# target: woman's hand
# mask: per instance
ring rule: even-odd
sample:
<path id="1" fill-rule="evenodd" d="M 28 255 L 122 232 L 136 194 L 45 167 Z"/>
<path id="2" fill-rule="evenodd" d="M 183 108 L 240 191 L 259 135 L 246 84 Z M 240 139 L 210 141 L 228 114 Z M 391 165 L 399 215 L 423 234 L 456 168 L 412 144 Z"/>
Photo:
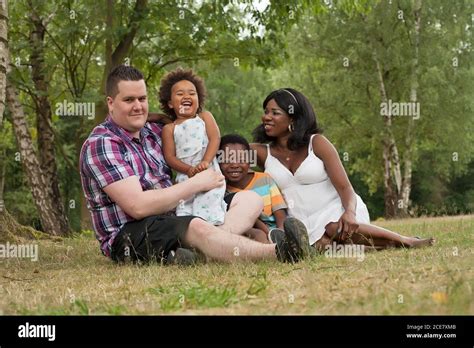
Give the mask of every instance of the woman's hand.
<path id="1" fill-rule="evenodd" d="M 209 162 L 202 160 L 204 161 L 202 161 L 195 167 L 197 171 L 197 172 L 201 172 L 209 168 Z"/>
<path id="2" fill-rule="evenodd" d="M 351 238 L 353 233 L 357 231 L 359 227 L 359 225 L 356 220 L 354 211 L 345 211 L 340 218 L 338 222 L 338 233 L 341 233 L 338 239 L 341 241 L 346 241 L 346 240 Z"/>

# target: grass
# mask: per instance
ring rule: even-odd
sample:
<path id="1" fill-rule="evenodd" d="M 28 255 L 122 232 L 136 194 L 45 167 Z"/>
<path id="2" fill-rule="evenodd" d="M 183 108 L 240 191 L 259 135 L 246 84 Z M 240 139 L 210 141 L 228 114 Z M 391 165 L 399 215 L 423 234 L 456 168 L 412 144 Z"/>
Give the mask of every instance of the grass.
<path id="1" fill-rule="evenodd" d="M 222 264 L 212 263 L 190 267 L 150 265 L 146 266 L 127 265 L 119 267 L 100 254 L 97 242 L 90 233 L 59 241 L 39 240 L 39 259 L 36 263 L 28 259 L 0 258 L 0 314 L 83 315 L 107 314 L 111 315 L 160 314 L 301 314 L 305 315 L 324 314 L 365 314 L 400 315 L 421 314 L 448 315 L 474 314 L 474 216 L 468 216 L 382 221 L 375 223 L 406 235 L 433 236 L 438 240 L 434 247 L 414 250 L 396 249 L 366 254 L 362 263 L 353 258 L 330 258 L 320 255 L 295 265 L 272 262 Z"/>

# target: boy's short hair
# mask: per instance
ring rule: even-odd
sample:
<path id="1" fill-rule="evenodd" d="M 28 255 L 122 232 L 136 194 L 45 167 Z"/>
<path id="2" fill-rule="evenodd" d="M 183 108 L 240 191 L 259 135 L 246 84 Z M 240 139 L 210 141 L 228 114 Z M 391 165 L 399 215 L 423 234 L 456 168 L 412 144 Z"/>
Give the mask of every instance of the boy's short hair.
<path id="1" fill-rule="evenodd" d="M 229 144 L 240 144 L 244 146 L 246 150 L 250 150 L 250 146 L 248 142 L 245 138 L 240 135 L 236 134 L 227 134 L 222 137 L 220 143 L 220 149 L 223 150 L 226 145 Z"/>
<path id="2" fill-rule="evenodd" d="M 106 95 L 114 98 L 118 93 L 118 83 L 121 81 L 137 81 L 144 80 L 143 74 L 137 69 L 131 66 L 119 65 L 110 72 L 107 78 L 106 85 Z"/>
<path id="3" fill-rule="evenodd" d="M 161 105 L 161 109 L 172 119 L 175 120 L 176 116 L 175 111 L 168 106 L 168 103 L 171 99 L 171 92 L 173 85 L 182 80 L 186 80 L 192 83 L 196 87 L 197 95 L 198 93 L 199 105 L 197 111 L 198 113 L 202 111 L 204 104 L 206 96 L 206 89 L 203 80 L 198 76 L 194 73 L 192 69 L 186 70 L 181 68 L 177 68 L 177 69 L 168 73 L 161 81 L 159 93 L 159 100 Z"/>

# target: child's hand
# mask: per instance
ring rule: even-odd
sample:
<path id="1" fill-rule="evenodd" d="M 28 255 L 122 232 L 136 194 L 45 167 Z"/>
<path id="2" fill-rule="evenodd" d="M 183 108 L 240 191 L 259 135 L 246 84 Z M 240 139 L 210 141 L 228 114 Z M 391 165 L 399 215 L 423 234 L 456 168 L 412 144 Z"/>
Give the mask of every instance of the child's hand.
<path id="1" fill-rule="evenodd" d="M 186 175 L 190 178 L 192 177 L 199 172 L 197 169 L 197 167 L 191 167 L 186 174 L 188 174 Z"/>
<path id="2" fill-rule="evenodd" d="M 209 168 L 209 162 L 205 161 L 201 161 L 196 167 L 197 171 L 200 172 L 201 172 Z"/>

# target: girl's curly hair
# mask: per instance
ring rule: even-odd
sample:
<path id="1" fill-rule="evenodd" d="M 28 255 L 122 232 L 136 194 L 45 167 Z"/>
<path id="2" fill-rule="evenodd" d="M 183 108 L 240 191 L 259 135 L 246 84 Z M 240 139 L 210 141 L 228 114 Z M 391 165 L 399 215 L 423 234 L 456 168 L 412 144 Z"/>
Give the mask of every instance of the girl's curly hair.
<path id="1" fill-rule="evenodd" d="M 189 81 L 195 85 L 199 101 L 199 105 L 197 111 L 198 113 L 202 111 L 204 104 L 206 96 L 206 89 L 203 80 L 192 71 L 192 69 L 186 70 L 181 68 L 177 68 L 177 69 L 168 73 L 161 81 L 159 92 L 159 101 L 161 105 L 161 109 L 172 119 L 175 120 L 176 116 L 175 111 L 168 106 L 168 102 L 171 100 L 171 96 L 172 90 L 173 85 L 180 81 L 185 80 Z"/>

